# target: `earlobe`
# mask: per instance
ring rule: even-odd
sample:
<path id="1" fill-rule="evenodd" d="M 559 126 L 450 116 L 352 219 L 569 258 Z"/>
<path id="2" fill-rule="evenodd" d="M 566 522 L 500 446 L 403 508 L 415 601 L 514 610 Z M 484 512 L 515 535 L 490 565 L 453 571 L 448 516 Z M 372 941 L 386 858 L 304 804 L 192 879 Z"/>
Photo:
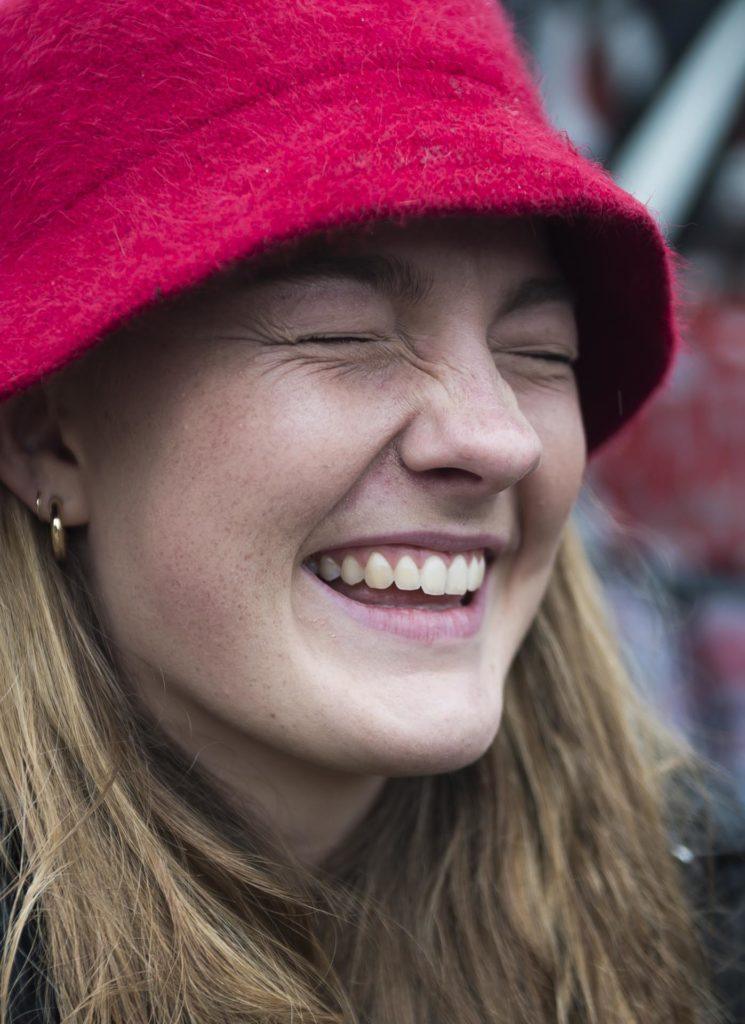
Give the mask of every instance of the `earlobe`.
<path id="1" fill-rule="evenodd" d="M 64 520 L 66 526 L 82 525 L 88 522 L 88 505 L 81 466 L 76 455 L 63 440 L 56 404 L 41 386 L 37 386 L 0 402 L 0 479 L 36 516 L 40 511 L 42 520 L 50 521 L 50 499 L 55 496 L 64 506 Z"/>

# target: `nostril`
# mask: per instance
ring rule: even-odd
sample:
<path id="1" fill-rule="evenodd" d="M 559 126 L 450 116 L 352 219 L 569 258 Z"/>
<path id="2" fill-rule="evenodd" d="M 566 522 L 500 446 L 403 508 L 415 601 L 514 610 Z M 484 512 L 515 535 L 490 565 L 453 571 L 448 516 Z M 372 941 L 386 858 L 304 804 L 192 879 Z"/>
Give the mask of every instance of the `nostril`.
<path id="1" fill-rule="evenodd" d="M 478 474 L 469 470 L 455 467 L 436 467 L 429 470 L 424 471 L 419 471 L 418 476 L 430 476 L 431 479 L 448 482 L 460 482 L 470 478 L 478 483 L 481 478 Z"/>

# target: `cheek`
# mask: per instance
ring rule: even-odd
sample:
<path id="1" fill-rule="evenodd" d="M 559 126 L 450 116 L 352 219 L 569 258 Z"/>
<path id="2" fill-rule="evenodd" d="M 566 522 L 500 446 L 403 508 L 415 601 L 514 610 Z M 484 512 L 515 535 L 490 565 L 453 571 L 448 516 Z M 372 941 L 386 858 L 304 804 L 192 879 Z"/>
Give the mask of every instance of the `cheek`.
<path id="1" fill-rule="evenodd" d="M 193 432 L 205 439 L 199 447 L 189 439 L 181 452 L 191 508 L 204 508 L 223 525 L 228 537 L 239 538 L 247 550 L 258 551 L 274 548 L 284 556 L 290 548 L 293 559 L 305 539 L 356 484 L 379 449 L 389 417 L 382 402 L 377 403 L 374 416 L 368 414 L 347 385 L 332 386 L 315 374 L 290 373 L 275 380 L 263 378 L 249 388 L 217 387 L 220 402 L 189 414 Z"/>
<path id="2" fill-rule="evenodd" d="M 539 467 L 518 485 L 522 532 L 537 550 L 556 549 L 564 526 L 581 488 L 586 462 L 586 441 L 576 388 L 535 404 L 527 413 L 541 440 L 543 453 Z"/>
<path id="3" fill-rule="evenodd" d="M 113 418 L 127 428 L 106 432 L 106 457 L 98 460 L 101 476 L 89 532 L 93 563 L 106 575 L 98 584 L 115 623 L 130 623 L 128 632 L 154 638 L 154 622 L 171 622 L 174 648 L 179 644 L 178 633 L 215 643 L 236 629 L 255 634 L 259 618 L 276 617 L 305 540 L 353 488 L 380 447 L 380 439 L 393 412 L 377 396 L 374 416 L 367 415 L 348 385 L 332 386 L 317 375 L 288 372 L 213 378 L 170 402 L 144 408 L 136 423 L 123 412 Z M 155 638 L 161 647 L 169 638 L 165 634 Z"/>

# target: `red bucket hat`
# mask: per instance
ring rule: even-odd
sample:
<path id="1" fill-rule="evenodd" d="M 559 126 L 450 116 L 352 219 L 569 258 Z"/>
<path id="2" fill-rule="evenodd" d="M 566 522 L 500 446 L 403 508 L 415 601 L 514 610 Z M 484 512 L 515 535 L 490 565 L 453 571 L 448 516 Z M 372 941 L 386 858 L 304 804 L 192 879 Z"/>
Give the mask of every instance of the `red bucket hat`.
<path id="1" fill-rule="evenodd" d="M 671 255 L 649 213 L 549 125 L 505 15 L 493 0 L 103 0 L 0 0 L 0 398 L 23 388 L 74 359 L 140 308 L 196 283 L 232 262 L 313 232 L 375 220 L 457 212 L 548 217 L 560 263 L 576 292 L 581 348 L 577 374 L 589 449 L 595 449 L 634 414 L 666 375 L 675 345 Z"/>

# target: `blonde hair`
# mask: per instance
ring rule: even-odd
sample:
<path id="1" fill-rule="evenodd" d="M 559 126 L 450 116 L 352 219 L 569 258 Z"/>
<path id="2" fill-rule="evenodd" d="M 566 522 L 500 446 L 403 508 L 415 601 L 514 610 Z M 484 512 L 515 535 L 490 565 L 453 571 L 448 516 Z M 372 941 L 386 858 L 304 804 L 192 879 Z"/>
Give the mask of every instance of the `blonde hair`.
<path id="1" fill-rule="evenodd" d="M 238 819 L 203 777 L 166 744 L 129 698 L 74 554 L 62 571 L 52 559 L 47 529 L 0 485 L 0 676 L 4 693 L 0 721 L 0 797 L 7 820 L 3 850 L 17 853 L 14 915 L 6 937 L 0 988 L 1 1022 L 8 1012 L 11 971 L 23 927 L 37 922 L 44 940 L 44 961 L 63 1021 L 76 1024 L 216 1024 L 239 1021 L 278 1024 L 458 1024 L 695 1021 L 708 1004 L 704 972 L 677 867 L 669 852 L 663 812 L 670 786 L 691 760 L 685 747 L 654 722 L 626 678 L 585 555 L 571 528 L 567 528 L 547 594 L 509 674 L 502 725 L 488 753 L 463 770 L 432 777 L 390 779 L 364 823 L 318 872 L 303 870 L 258 823 Z"/>

